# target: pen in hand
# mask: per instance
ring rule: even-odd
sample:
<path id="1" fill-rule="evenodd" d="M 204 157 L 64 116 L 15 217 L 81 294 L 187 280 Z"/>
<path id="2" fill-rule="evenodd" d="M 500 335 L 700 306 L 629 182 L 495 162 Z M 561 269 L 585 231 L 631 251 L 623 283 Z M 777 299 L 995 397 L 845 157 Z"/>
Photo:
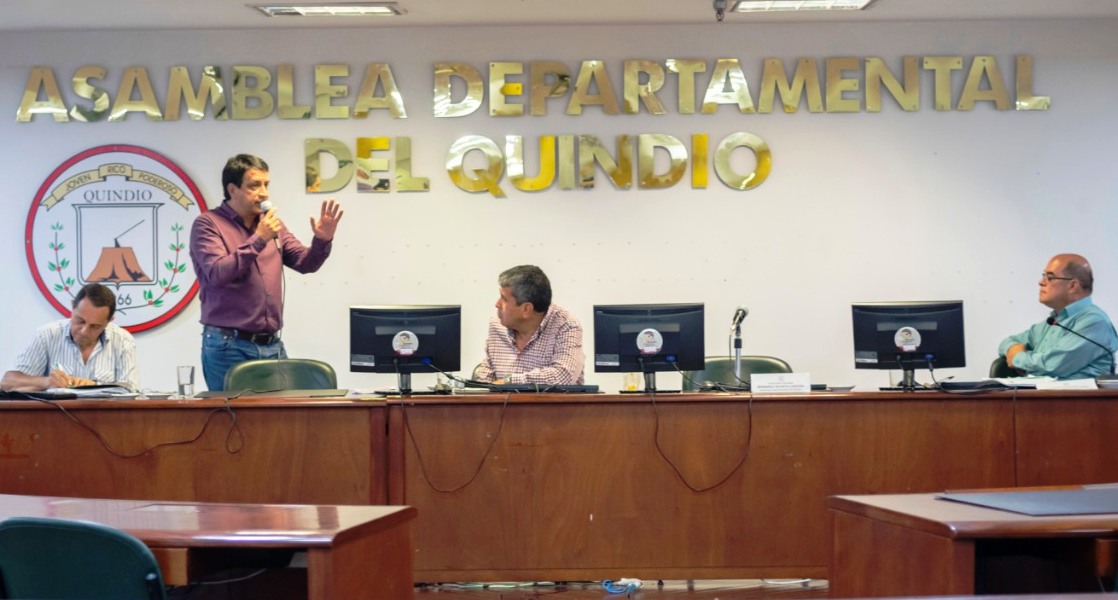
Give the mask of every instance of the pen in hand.
<path id="1" fill-rule="evenodd" d="M 62 374 L 65 383 L 64 387 L 73 387 L 73 384 L 66 370 L 62 367 L 60 363 L 55 363 L 55 369 Z"/>

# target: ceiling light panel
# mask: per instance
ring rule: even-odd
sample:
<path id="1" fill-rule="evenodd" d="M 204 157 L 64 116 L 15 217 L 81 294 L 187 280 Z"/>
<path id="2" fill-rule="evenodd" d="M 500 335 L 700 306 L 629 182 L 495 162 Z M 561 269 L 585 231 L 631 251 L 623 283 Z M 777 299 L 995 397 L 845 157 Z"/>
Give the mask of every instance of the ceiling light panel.
<path id="1" fill-rule="evenodd" d="M 862 10 L 874 0 L 737 0 L 730 12 L 748 13 L 753 12 L 804 11 L 833 10 Z"/>
<path id="2" fill-rule="evenodd" d="M 323 17 L 397 16 L 405 14 L 405 10 L 401 8 L 394 2 L 358 2 L 354 3 L 344 3 L 274 4 L 246 5 L 262 12 L 268 16 Z"/>

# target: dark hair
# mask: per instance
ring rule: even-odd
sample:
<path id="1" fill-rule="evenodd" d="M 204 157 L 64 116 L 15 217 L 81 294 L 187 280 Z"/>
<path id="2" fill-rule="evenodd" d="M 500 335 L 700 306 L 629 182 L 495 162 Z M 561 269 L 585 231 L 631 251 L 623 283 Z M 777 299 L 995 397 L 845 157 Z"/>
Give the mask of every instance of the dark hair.
<path id="1" fill-rule="evenodd" d="M 313 167 L 306 167 L 306 188 L 309 188 L 314 185 L 316 181 L 319 177 L 318 170 Z"/>
<path id="2" fill-rule="evenodd" d="M 229 184 L 233 184 L 238 187 L 242 185 L 245 173 L 251 169 L 258 169 L 264 171 L 270 170 L 267 164 L 262 158 L 247 154 L 238 154 L 228 160 L 222 172 L 222 188 L 225 201 L 230 200 L 230 195 L 228 189 Z"/>
<path id="3" fill-rule="evenodd" d="M 518 303 L 531 302 L 535 312 L 546 313 L 551 304 L 552 294 L 550 283 L 547 277 L 539 267 L 532 265 L 521 265 L 509 269 L 501 273 L 498 280 L 500 286 L 509 288 L 513 297 Z"/>
<path id="4" fill-rule="evenodd" d="M 108 307 L 109 311 L 108 317 L 110 321 L 115 314 L 116 298 L 113 292 L 107 287 L 98 283 L 91 283 L 82 287 L 74 298 L 71 307 L 75 309 L 82 299 L 87 299 L 94 307 Z"/>

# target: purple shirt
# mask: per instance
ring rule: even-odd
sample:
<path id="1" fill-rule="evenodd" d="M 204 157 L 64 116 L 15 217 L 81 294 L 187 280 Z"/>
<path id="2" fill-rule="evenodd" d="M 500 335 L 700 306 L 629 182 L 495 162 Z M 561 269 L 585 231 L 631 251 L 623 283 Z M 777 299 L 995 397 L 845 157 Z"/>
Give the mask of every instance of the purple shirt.
<path id="1" fill-rule="evenodd" d="M 277 238 L 282 249 L 282 258 L 275 242 L 267 241 L 257 235 L 226 202 L 220 206 L 197 217 L 193 224 L 190 237 L 190 253 L 200 287 L 201 323 L 256 333 L 276 333 L 283 328 L 282 303 L 282 265 L 287 266 L 301 273 L 316 272 L 330 254 L 331 243 L 314 238 L 309 248 L 302 244 L 284 226 Z"/>

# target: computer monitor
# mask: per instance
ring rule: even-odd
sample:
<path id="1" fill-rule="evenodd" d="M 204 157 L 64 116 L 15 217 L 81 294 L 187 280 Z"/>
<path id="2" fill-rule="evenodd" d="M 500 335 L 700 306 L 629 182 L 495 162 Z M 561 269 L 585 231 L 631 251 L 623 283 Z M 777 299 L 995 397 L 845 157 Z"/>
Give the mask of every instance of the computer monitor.
<path id="1" fill-rule="evenodd" d="M 460 369 L 461 306 L 457 305 L 383 305 L 379 306 L 350 306 L 350 372 L 397 373 L 400 394 L 411 394 L 411 373 L 453 372 Z"/>
<path id="2" fill-rule="evenodd" d="M 855 369 L 901 370 L 905 374 L 901 388 L 908 390 L 915 389 L 914 370 L 922 368 L 965 368 L 965 354 L 963 308 L 963 301 L 930 301 L 926 302 L 890 302 L 856 303 L 852 306 Z"/>
<path id="3" fill-rule="evenodd" d="M 638 372 L 644 374 L 646 392 L 665 392 L 656 389 L 655 372 L 664 371 L 703 370 L 705 358 L 704 331 L 704 304 L 652 304 L 594 305 L 594 372 Z"/>

